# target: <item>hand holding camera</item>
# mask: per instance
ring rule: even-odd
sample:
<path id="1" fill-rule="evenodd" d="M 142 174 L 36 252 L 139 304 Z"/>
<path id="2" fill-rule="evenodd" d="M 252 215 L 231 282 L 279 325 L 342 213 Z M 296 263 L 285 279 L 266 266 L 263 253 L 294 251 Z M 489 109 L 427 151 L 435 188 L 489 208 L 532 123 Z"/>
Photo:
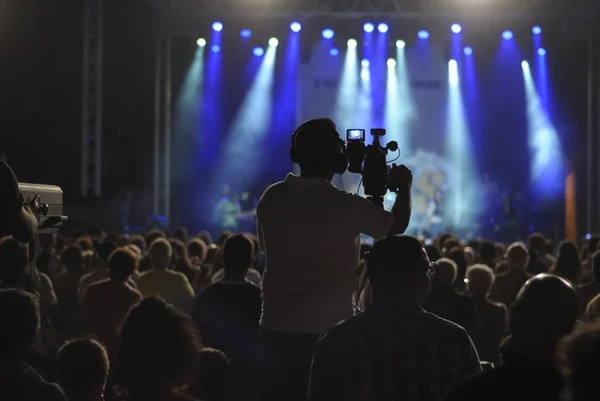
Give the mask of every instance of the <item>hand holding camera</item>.
<path id="1" fill-rule="evenodd" d="M 390 179 L 388 185 L 390 191 L 396 193 L 405 188 L 409 190 L 412 185 L 413 181 L 413 176 L 411 170 L 404 165 L 399 165 L 393 164 L 390 171 Z"/>

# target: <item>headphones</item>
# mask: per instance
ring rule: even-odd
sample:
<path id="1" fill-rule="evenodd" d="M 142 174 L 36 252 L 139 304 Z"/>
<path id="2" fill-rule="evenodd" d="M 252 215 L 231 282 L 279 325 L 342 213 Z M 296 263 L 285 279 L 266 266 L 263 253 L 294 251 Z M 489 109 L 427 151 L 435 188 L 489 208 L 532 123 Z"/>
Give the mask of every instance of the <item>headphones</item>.
<path id="1" fill-rule="evenodd" d="M 327 139 L 328 143 L 324 145 L 326 149 L 319 149 L 318 152 L 323 157 L 322 161 L 330 164 L 335 174 L 343 175 L 346 171 L 348 166 L 349 160 L 345 143 L 340 137 L 338 132 L 334 130 L 335 132 L 335 139 Z M 304 130 L 303 124 L 292 134 L 292 143 L 290 147 L 290 153 L 291 161 L 296 164 L 302 164 L 311 160 L 308 156 L 303 154 L 304 152 L 298 146 L 298 137 Z M 320 162 L 319 157 L 313 159 Z M 332 132 L 329 136 L 333 137 Z"/>

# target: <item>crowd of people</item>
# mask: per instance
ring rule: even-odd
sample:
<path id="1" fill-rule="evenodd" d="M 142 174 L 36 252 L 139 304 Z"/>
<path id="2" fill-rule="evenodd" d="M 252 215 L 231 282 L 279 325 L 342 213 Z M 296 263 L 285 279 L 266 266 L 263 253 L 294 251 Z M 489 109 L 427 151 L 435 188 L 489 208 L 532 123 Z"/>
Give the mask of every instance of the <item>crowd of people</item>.
<path id="1" fill-rule="evenodd" d="M 183 226 L 168 232 L 156 229 L 137 234 L 109 232 L 97 228 L 73 229 L 59 234 L 32 236 L 32 206 L 25 204 L 14 185 L 0 185 L 0 223 L 0 254 L 0 399 L 70 401 L 272 401 L 367 401 L 550 400 L 583 401 L 600 399 L 595 376 L 600 367 L 600 239 L 596 235 L 579 243 L 567 240 L 557 244 L 536 232 L 525 242 L 497 243 L 479 238 L 466 242 L 446 232 L 431 240 L 403 235 L 410 219 L 411 172 L 403 166 L 393 168 L 393 178 L 397 199 L 390 213 L 360 197 L 340 191 L 328 182 L 343 167 L 344 148 L 330 119 L 307 121 L 293 136 L 291 154 L 303 171 L 267 189 L 257 208 L 258 233 L 223 232 L 216 240 L 206 231 L 192 236 Z M 377 239 L 372 246 L 359 241 L 361 232 Z M 33 261 L 31 248 L 35 241 L 40 245 Z M 12 172 L 3 175 L 16 183 Z"/>

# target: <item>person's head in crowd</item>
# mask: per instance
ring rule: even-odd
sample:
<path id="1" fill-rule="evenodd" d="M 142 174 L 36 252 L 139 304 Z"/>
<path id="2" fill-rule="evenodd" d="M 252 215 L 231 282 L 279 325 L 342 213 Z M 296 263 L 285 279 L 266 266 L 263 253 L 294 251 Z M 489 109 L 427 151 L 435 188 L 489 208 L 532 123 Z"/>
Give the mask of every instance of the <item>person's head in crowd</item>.
<path id="1" fill-rule="evenodd" d="M 67 271 L 78 272 L 83 272 L 83 251 L 79 245 L 71 245 L 64 250 L 61 256 L 61 260 Z"/>
<path id="2" fill-rule="evenodd" d="M 91 250 L 86 250 L 82 252 L 82 259 L 84 271 L 88 272 L 92 270 L 94 267 L 96 258 L 96 254 L 95 251 Z"/>
<path id="3" fill-rule="evenodd" d="M 232 391 L 234 379 L 234 373 L 233 368 L 229 360 L 225 354 L 218 350 L 210 348 L 203 348 L 200 353 L 200 368 L 193 383 L 188 392 L 189 395 L 203 401 L 230 401 L 232 398 Z"/>
<path id="4" fill-rule="evenodd" d="M 195 378 L 199 363 L 199 354 L 202 347 L 200 337 L 190 317 L 180 312 L 159 298 L 152 296 L 143 300 L 128 312 L 120 332 L 121 345 L 117 367 L 116 379 L 119 387 L 129 393 L 133 399 L 145 399 L 145 396 L 159 394 L 166 399 L 188 387 Z"/>
<path id="5" fill-rule="evenodd" d="M 131 251 L 135 254 L 136 258 L 138 261 L 141 260 L 141 259 L 143 255 L 141 250 L 137 245 L 133 244 L 128 244 L 124 247 L 127 249 Z"/>
<path id="6" fill-rule="evenodd" d="M 425 250 L 430 261 L 431 260 L 437 260 L 441 258 L 441 252 L 435 245 L 431 244 L 425 246 Z"/>
<path id="7" fill-rule="evenodd" d="M 440 251 L 444 248 L 446 240 L 447 240 L 452 237 L 452 234 L 448 233 L 441 233 L 434 239 L 434 243 Z"/>
<path id="8" fill-rule="evenodd" d="M 467 265 L 467 267 L 472 265 L 475 264 L 476 260 L 476 254 L 475 250 L 471 247 L 470 246 L 466 246 L 463 251 L 464 251 L 465 260 Z"/>
<path id="9" fill-rule="evenodd" d="M 340 136 L 337 131 L 335 123 L 329 118 L 315 118 L 302 123 L 297 129 L 292 139 L 291 150 L 292 158 L 296 160 L 300 166 L 301 176 L 307 177 L 320 178 L 327 180 L 331 180 L 335 174 L 336 168 L 336 155 L 341 155 L 343 151 Z"/>
<path id="10" fill-rule="evenodd" d="M 37 298 L 21 290 L 15 289 L 5 289 L 0 291 L 0 317 L 2 320 L 2 328 L 0 331 L 0 359 L 3 365 L 22 362 L 28 358 L 34 344 L 40 324 L 40 312 L 38 300 Z"/>
<path id="11" fill-rule="evenodd" d="M 189 234 L 188 230 L 184 227 L 179 227 L 173 232 L 173 237 L 181 241 L 185 244 L 188 242 L 189 238 Z"/>
<path id="12" fill-rule="evenodd" d="M 495 260 L 496 250 L 495 245 L 492 241 L 482 240 L 479 245 L 479 262 L 487 265 L 491 267 L 495 266 Z"/>
<path id="13" fill-rule="evenodd" d="M 441 258 L 436 263 L 436 268 L 434 273 L 431 278 L 431 288 L 449 288 L 453 286 L 457 276 L 457 267 L 456 263 L 452 260 L 448 258 Z"/>
<path id="14" fill-rule="evenodd" d="M 27 246 L 14 239 L 13 237 L 4 237 L 0 239 L 0 288 L 24 288 L 27 275 L 29 271 L 29 256 Z"/>
<path id="15" fill-rule="evenodd" d="M 529 246 L 537 251 L 539 255 L 544 255 L 546 252 L 546 239 L 544 235 L 540 233 L 533 233 L 529 236 L 528 243 Z"/>
<path id="16" fill-rule="evenodd" d="M 63 345 L 58 352 L 57 363 L 57 380 L 65 393 L 69 401 L 102 401 L 109 370 L 109 360 L 106 350 L 101 344 L 94 340 L 89 338 L 71 340 Z"/>
<path id="17" fill-rule="evenodd" d="M 563 340 L 558 355 L 558 359 L 563 361 L 562 372 L 566 382 L 566 394 L 569 394 L 569 401 L 595 401 L 600 399 L 600 387 L 598 384 L 598 371 L 600 371 L 600 323 L 595 323 L 584 327 Z"/>
<path id="18" fill-rule="evenodd" d="M 184 242 L 176 238 L 170 238 L 169 241 L 173 250 L 173 264 L 176 264 L 182 261 L 187 261 L 188 259 L 187 248 Z"/>
<path id="19" fill-rule="evenodd" d="M 222 247 L 224 243 L 229 237 L 233 235 L 233 232 L 226 230 L 222 232 L 217 241 L 217 245 L 220 247 Z"/>
<path id="20" fill-rule="evenodd" d="M 208 245 L 207 255 L 205 259 L 205 263 L 211 265 L 211 266 L 215 264 L 220 253 L 220 246 L 219 246 L 215 244 L 212 244 Z"/>
<path id="21" fill-rule="evenodd" d="M 509 266 L 509 270 L 524 270 L 528 266 L 529 254 L 527 247 L 521 242 L 515 242 L 508 247 L 506 251 L 506 260 Z"/>
<path id="22" fill-rule="evenodd" d="M 123 243 L 123 238 L 121 234 L 117 232 L 114 231 L 110 232 L 105 236 L 104 241 L 116 243 L 118 247 L 119 246 Z"/>
<path id="23" fill-rule="evenodd" d="M 204 263 L 207 256 L 208 248 L 206 244 L 202 239 L 198 238 L 193 238 L 187 245 L 187 252 L 190 258 L 195 259 L 199 264 Z"/>
<path id="24" fill-rule="evenodd" d="M 154 241 L 160 238 L 166 238 L 166 234 L 161 230 L 157 229 L 153 229 L 148 232 L 147 232 L 145 240 L 146 240 L 146 243 L 151 245 Z"/>
<path id="25" fill-rule="evenodd" d="M 399 235 L 376 241 L 369 255 L 367 262 L 367 273 L 371 284 L 374 302 L 387 303 L 401 303 L 411 305 L 420 305 L 427 298 L 430 288 L 431 263 L 422 244 L 416 238 L 404 235 Z"/>
<path id="26" fill-rule="evenodd" d="M 211 234 L 207 231 L 200 231 L 202 232 L 198 233 L 197 238 L 201 239 L 207 246 L 213 243 L 213 239 Z"/>
<path id="27" fill-rule="evenodd" d="M 150 258 L 152 262 L 152 268 L 164 270 L 170 268 L 173 254 L 173 250 L 171 245 L 169 241 L 165 238 L 160 237 L 156 239 L 150 246 L 149 253 Z"/>
<path id="28" fill-rule="evenodd" d="M 586 316 L 593 318 L 597 318 L 600 317 L 600 294 L 598 294 L 587 304 L 586 309 Z"/>
<path id="29" fill-rule="evenodd" d="M 465 278 L 467 267 L 467 263 L 466 259 L 465 254 L 462 248 L 458 247 L 454 247 L 448 252 L 447 257 L 453 261 L 454 261 L 456 268 L 456 276 L 455 280 L 453 284 L 456 289 L 460 291 L 464 290 L 465 286 Z"/>
<path id="30" fill-rule="evenodd" d="M 579 256 L 579 251 L 577 245 L 571 241 L 565 240 L 560 243 L 557 253 L 557 259 L 552 271 L 554 273 L 566 279 L 575 284 L 579 281 L 581 274 L 581 262 Z"/>
<path id="31" fill-rule="evenodd" d="M 224 280 L 231 281 L 243 281 L 246 274 L 254 261 L 254 246 L 251 240 L 243 234 L 235 234 L 228 238 L 223 245 L 223 260 L 225 271 L 225 276 Z"/>
<path id="32" fill-rule="evenodd" d="M 82 236 L 77 239 L 75 243 L 84 251 L 89 250 L 93 250 L 94 246 L 92 238 L 88 236 Z"/>
<path id="33" fill-rule="evenodd" d="M 372 247 L 372 245 L 366 242 L 361 242 L 360 247 L 360 260 L 364 260 L 367 254 L 371 251 Z"/>
<path id="34" fill-rule="evenodd" d="M 117 248 L 116 243 L 109 241 L 105 241 L 99 244 L 98 244 L 96 248 L 96 252 L 98 256 L 98 268 L 108 268 L 108 260 L 110 256 Z"/>
<path id="35" fill-rule="evenodd" d="M 488 266 L 481 264 L 477 264 L 468 268 L 466 273 L 467 283 L 467 288 L 472 297 L 477 300 L 486 299 L 494 282 L 495 278 L 493 270 Z"/>
<path id="36" fill-rule="evenodd" d="M 57 234 L 46 234 L 44 235 L 40 235 L 39 237 L 40 253 L 43 254 L 53 255 L 56 254 L 56 244 Z"/>
<path id="37" fill-rule="evenodd" d="M 145 255 L 147 246 L 146 240 L 143 235 L 136 234 L 134 234 L 130 236 L 130 240 L 131 244 L 135 245 L 140 249 L 141 253 L 141 255 Z"/>
<path id="38" fill-rule="evenodd" d="M 112 281 L 120 283 L 126 282 L 129 278 L 138 268 L 138 259 L 134 252 L 126 248 L 119 248 L 113 252 L 109 259 L 109 276 Z"/>
<path id="39" fill-rule="evenodd" d="M 453 236 L 452 237 L 448 237 L 444 242 L 443 244 L 442 253 L 447 256 L 451 253 L 450 252 L 456 248 L 461 248 L 461 244 L 459 239 Z"/>
<path id="40" fill-rule="evenodd" d="M 545 274 L 540 274 L 528 280 L 520 290 L 514 303 L 510 309 L 510 320 L 509 325 L 510 337 L 505 345 L 504 358 L 512 356 L 517 357 L 529 356 L 535 358 L 553 360 L 557 346 L 561 338 L 569 334 L 575 326 L 578 314 L 578 303 L 575 291 L 569 282 L 555 275 Z"/>

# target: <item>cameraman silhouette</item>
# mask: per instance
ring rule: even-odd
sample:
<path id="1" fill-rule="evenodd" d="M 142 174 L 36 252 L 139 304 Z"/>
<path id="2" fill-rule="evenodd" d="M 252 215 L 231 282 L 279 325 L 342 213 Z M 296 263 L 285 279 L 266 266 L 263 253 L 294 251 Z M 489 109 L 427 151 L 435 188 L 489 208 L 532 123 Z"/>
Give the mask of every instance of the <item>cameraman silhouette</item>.
<path id="1" fill-rule="evenodd" d="M 257 219 L 260 244 L 266 256 L 266 268 L 263 280 L 263 300 L 261 322 L 261 375 L 263 380 L 260 398 L 264 401 L 306 400 L 311 361 L 319 334 L 352 315 L 352 298 L 357 286 L 357 269 L 359 258 L 361 232 L 376 239 L 403 233 L 410 221 L 412 174 L 405 166 L 393 167 L 390 176 L 390 188 L 397 188 L 397 197 L 390 213 L 359 196 L 338 189 L 330 182 L 335 174 L 343 174 L 348 166 L 348 157 L 345 145 L 331 119 L 320 118 L 304 122 L 293 135 L 290 151 L 292 161 L 300 166 L 300 176 L 289 174 L 284 181 L 278 182 L 267 189 L 260 200 L 257 209 Z"/>
<path id="2" fill-rule="evenodd" d="M 17 240 L 22 243 L 27 243 L 33 238 L 37 231 L 38 223 L 36 218 L 30 206 L 24 204 L 24 200 L 19 188 L 17 179 L 13 171 L 4 160 L 0 160 L 0 237 L 11 235 Z"/>

